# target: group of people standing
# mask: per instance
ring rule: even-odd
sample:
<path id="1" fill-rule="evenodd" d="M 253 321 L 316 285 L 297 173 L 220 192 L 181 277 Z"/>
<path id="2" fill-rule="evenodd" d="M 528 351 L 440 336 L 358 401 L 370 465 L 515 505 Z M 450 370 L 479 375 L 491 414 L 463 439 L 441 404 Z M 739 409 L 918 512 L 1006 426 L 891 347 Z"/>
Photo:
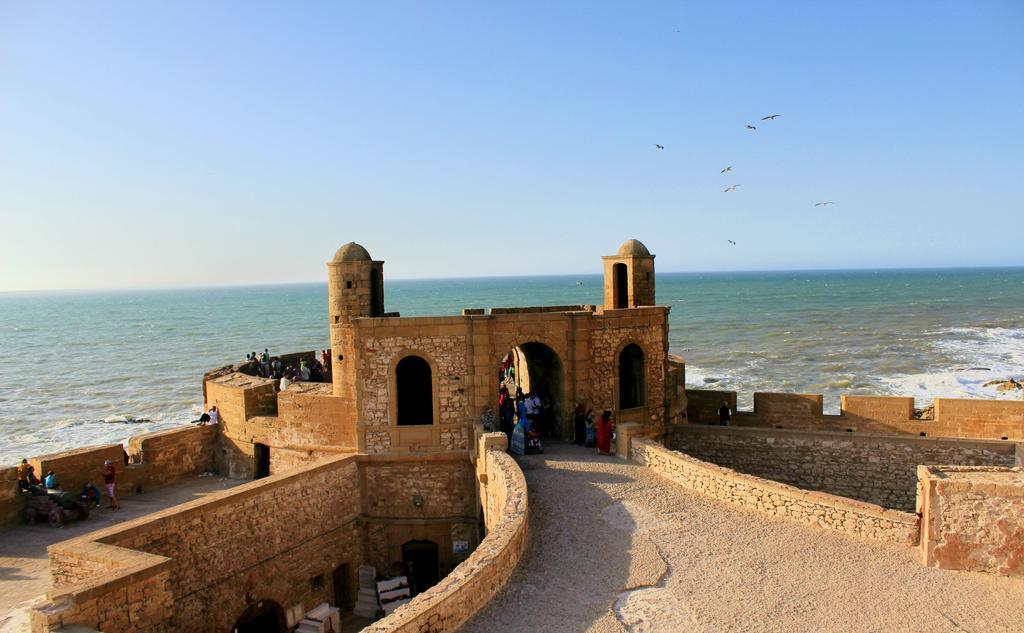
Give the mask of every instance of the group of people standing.
<path id="1" fill-rule="evenodd" d="M 56 473 L 52 470 L 48 472 L 42 481 L 37 478 L 34 467 L 28 462 L 27 458 L 23 458 L 17 468 L 19 493 L 45 495 L 49 490 L 62 491 L 57 479 Z M 105 460 L 101 473 L 110 502 L 109 508 L 113 510 L 121 509 L 116 496 L 116 480 L 117 472 L 112 460 Z M 99 488 L 94 484 L 92 479 L 82 485 L 80 497 L 81 501 L 90 505 L 98 506 L 101 500 Z"/>
<path id="2" fill-rule="evenodd" d="M 246 355 L 246 363 L 254 366 L 256 374 L 261 377 L 270 378 L 280 381 L 279 388 L 283 392 L 292 382 L 325 382 L 329 380 L 331 364 L 330 356 L 326 349 L 321 350 L 319 359 L 315 358 L 309 359 L 304 358 L 300 359 L 298 367 L 283 364 L 279 357 L 271 357 L 268 347 L 261 353 L 254 352 Z"/>
<path id="3" fill-rule="evenodd" d="M 611 449 L 611 443 L 615 436 L 615 427 L 613 418 L 610 410 L 604 410 L 600 416 L 595 418 L 595 412 L 587 407 L 585 401 L 580 400 L 575 409 L 573 415 L 574 444 L 590 447 L 597 447 L 599 454 L 610 455 Z"/>
<path id="4" fill-rule="evenodd" d="M 540 452 L 540 439 L 554 436 L 557 417 L 557 406 L 552 398 L 533 389 L 526 393 L 516 384 L 516 370 L 511 352 L 504 359 L 498 373 L 498 429 L 508 437 L 509 446 L 513 448 L 513 434 L 522 429 L 526 452 Z M 573 443 L 582 446 L 596 447 L 601 455 L 611 454 L 611 443 L 614 437 L 614 423 L 611 411 L 606 410 L 597 418 L 593 409 L 589 409 L 581 398 L 573 413 Z"/>

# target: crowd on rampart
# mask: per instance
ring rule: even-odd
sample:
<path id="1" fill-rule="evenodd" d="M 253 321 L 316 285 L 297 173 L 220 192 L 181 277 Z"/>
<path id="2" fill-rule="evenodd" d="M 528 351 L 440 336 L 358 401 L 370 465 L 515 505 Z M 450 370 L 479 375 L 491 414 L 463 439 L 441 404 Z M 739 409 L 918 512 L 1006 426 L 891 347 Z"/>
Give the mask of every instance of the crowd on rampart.
<path id="1" fill-rule="evenodd" d="M 272 356 L 266 347 L 262 353 L 253 352 L 246 355 L 245 366 L 249 367 L 257 376 L 278 381 L 278 387 L 280 391 L 286 391 L 288 386 L 295 382 L 314 382 L 321 383 L 330 381 L 331 361 L 330 355 L 326 349 L 321 350 L 319 359 L 315 358 L 300 358 L 297 366 L 283 362 L 281 358 Z"/>

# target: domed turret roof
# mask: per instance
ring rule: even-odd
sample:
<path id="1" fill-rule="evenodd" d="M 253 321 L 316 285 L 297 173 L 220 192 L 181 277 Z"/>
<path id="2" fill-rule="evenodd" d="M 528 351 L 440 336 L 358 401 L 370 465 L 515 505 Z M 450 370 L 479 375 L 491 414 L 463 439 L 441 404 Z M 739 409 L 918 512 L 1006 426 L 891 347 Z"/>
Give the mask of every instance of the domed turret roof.
<path id="1" fill-rule="evenodd" d="M 636 239 L 630 239 L 623 243 L 618 250 L 616 254 L 618 256 L 641 256 L 650 257 L 651 255 L 646 246 Z"/>
<path id="2" fill-rule="evenodd" d="M 340 247 L 336 252 L 333 259 L 334 262 L 372 261 L 372 259 L 367 250 L 362 246 L 354 242 L 350 242 Z"/>

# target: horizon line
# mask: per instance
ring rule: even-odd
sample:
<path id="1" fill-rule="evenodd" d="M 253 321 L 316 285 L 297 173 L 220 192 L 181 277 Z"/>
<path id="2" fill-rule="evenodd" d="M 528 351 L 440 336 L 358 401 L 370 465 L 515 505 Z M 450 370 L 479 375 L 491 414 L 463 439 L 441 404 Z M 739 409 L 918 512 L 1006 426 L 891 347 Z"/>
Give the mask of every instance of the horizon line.
<path id="1" fill-rule="evenodd" d="M 0 290 L 0 296 L 9 295 L 55 293 L 131 292 L 252 288 L 326 284 L 326 279 L 310 281 L 263 282 L 250 283 L 246 282 L 235 283 L 155 286 L 106 286 L 74 288 L 48 288 L 24 290 Z M 689 274 L 740 274 L 763 273 L 798 273 L 892 271 L 941 271 L 964 270 L 1024 269 L 1024 263 L 1002 265 L 952 266 L 896 267 L 807 268 L 789 268 L 750 270 L 708 270 L 656 271 L 654 275 Z M 508 279 L 516 279 L 581 276 L 586 277 L 602 277 L 602 272 L 568 272 L 522 275 L 498 275 L 431 277 L 405 277 L 385 278 L 385 283 L 389 281 L 424 281 Z"/>

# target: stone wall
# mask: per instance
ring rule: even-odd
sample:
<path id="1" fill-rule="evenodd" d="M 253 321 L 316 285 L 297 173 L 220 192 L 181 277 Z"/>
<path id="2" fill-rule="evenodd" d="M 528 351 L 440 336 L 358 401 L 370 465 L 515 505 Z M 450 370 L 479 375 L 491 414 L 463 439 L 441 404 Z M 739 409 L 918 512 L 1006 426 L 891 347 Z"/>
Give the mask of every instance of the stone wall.
<path id="1" fill-rule="evenodd" d="M 912 435 L 1024 441 L 1024 401 L 935 398 L 934 419 L 914 419 L 914 398 L 904 397 L 853 395 L 841 395 L 841 412 L 837 415 L 824 415 L 822 408 L 822 395 L 815 394 L 753 393 L 753 412 L 735 412 L 736 392 L 688 389 L 687 419 L 691 424 L 718 424 L 717 410 L 723 400 L 729 401 L 734 411 L 733 425 L 753 427 L 908 434 Z"/>
<path id="2" fill-rule="evenodd" d="M 665 442 L 668 446 L 696 458 L 748 474 L 789 484 L 804 489 L 817 490 L 895 509 L 915 511 L 918 464 L 951 464 L 1013 466 L 1016 459 L 1016 444 L 999 441 L 965 440 L 888 435 L 821 432 L 710 426 L 685 425 L 674 429 Z"/>
<path id="3" fill-rule="evenodd" d="M 608 316 L 595 322 L 591 334 L 590 391 L 592 406 L 597 411 L 604 409 L 619 410 L 619 353 L 630 343 L 636 343 L 644 352 L 647 399 L 644 404 L 641 418 L 630 417 L 627 412 L 620 411 L 618 416 L 620 421 L 637 422 L 658 428 L 663 425 L 667 403 L 665 382 L 668 365 L 668 326 L 656 327 L 655 323 L 667 321 L 668 309 L 661 307 L 648 307 L 629 310 L 607 311 Z"/>
<path id="4" fill-rule="evenodd" d="M 16 467 L 0 468 L 0 530 L 18 524 L 22 519 L 25 506 L 25 499 L 19 492 Z"/>
<path id="5" fill-rule="evenodd" d="M 33 609 L 30 615 L 30 630 L 34 633 L 47 633 L 59 627 L 87 626 L 100 631 L 135 631 L 170 632 L 168 616 L 174 606 L 170 587 L 171 561 L 165 558 L 96 543 L 83 543 L 60 551 L 59 544 L 53 547 L 59 561 L 54 579 L 55 587 L 48 594 L 48 602 Z"/>
<path id="6" fill-rule="evenodd" d="M 36 611 L 49 625 L 73 623 L 111 631 L 228 631 L 249 603 L 270 599 L 287 609 L 299 603 L 307 607 L 334 599 L 328 582 L 312 583 L 314 576 L 329 578 L 336 567 L 347 563 L 353 574 L 362 560 L 362 536 L 357 519 L 360 513 L 357 457 L 339 457 L 293 474 L 273 476 L 52 546 L 49 553 L 56 574 L 57 592 L 51 595 L 51 603 Z M 132 596 L 125 593 L 121 577 L 112 577 L 109 568 L 130 569 L 132 574 L 155 574 L 154 567 L 168 565 L 169 575 L 164 585 L 172 599 L 157 615 L 147 615 L 144 620 L 132 619 Z M 108 609 L 128 616 L 128 627 L 119 621 L 116 626 L 85 604 L 86 596 L 120 607 Z"/>
<path id="7" fill-rule="evenodd" d="M 922 516 L 921 553 L 924 564 L 939 568 L 989 572 L 1007 575 L 1024 576 L 1024 470 L 1019 468 L 967 467 L 961 466 L 921 466 L 918 470 L 920 484 L 919 511 Z"/>
<path id="8" fill-rule="evenodd" d="M 917 543 L 918 531 L 918 519 L 915 515 L 820 492 L 804 490 L 780 483 L 741 473 L 670 450 L 651 440 L 634 438 L 631 443 L 631 455 L 634 460 L 673 482 L 702 494 L 758 512 L 848 534 L 868 540 L 890 542 L 909 546 Z"/>
<path id="9" fill-rule="evenodd" d="M 358 397 L 361 422 L 365 430 L 365 453 L 377 453 L 423 445 L 439 445 L 444 449 L 469 450 L 471 439 L 467 426 L 469 403 L 467 389 L 471 380 L 467 354 L 467 332 L 464 324 L 423 324 L 418 318 L 413 331 L 406 331 L 395 337 L 385 330 L 381 336 L 372 331 L 358 338 L 360 387 Z M 407 355 L 421 356 L 430 364 L 434 390 L 434 420 L 432 425 L 398 427 L 393 376 L 397 362 Z M 438 318 L 444 322 L 452 319 Z"/>
<path id="10" fill-rule="evenodd" d="M 269 599 L 287 610 L 298 605 L 308 609 L 322 602 L 334 602 L 333 572 L 341 565 L 348 565 L 350 593 L 357 587 L 356 573 L 360 564 L 375 564 L 383 574 L 401 557 L 401 545 L 423 537 L 438 543 L 442 575 L 468 558 L 466 554 L 453 555 L 452 540 L 467 540 L 471 549 L 477 543 L 478 501 L 473 466 L 466 451 L 422 456 L 384 455 L 323 456 L 319 463 L 243 485 L 49 547 L 54 587 L 49 602 L 36 610 L 37 631 L 49 631 L 46 627 L 71 623 L 113 631 L 228 631 L 248 606 Z"/>
<path id="11" fill-rule="evenodd" d="M 466 452 L 414 456 L 398 455 L 381 455 L 363 456 L 361 479 L 363 510 L 367 547 L 367 562 L 383 573 L 402 566 L 402 545 L 412 540 L 428 540 L 438 545 L 440 574 L 445 575 L 466 558 L 469 554 L 454 554 L 453 540 L 467 540 L 471 549 L 479 542 L 476 490 L 473 468 Z"/>
<path id="12" fill-rule="evenodd" d="M 40 479 L 48 471 L 53 470 L 63 490 L 78 492 L 86 482 L 93 482 L 103 491 L 102 474 L 105 460 L 111 460 L 117 468 L 117 492 L 119 497 L 131 496 L 138 489 L 149 490 L 176 483 L 184 478 L 213 470 L 217 428 L 208 426 L 184 426 L 177 428 L 129 437 L 127 452 L 121 444 L 107 444 L 87 447 L 28 458 Z M 16 468 L 0 470 L 0 480 L 3 489 L 0 493 L 0 529 L 13 525 L 20 521 L 25 499 L 18 494 Z M 130 463 L 124 463 L 126 454 Z"/>
<path id="13" fill-rule="evenodd" d="M 525 548 L 527 535 L 528 501 L 525 478 L 515 461 L 505 452 L 507 438 L 501 433 L 488 433 L 479 439 L 477 469 L 488 534 L 471 556 L 439 583 L 383 619 L 364 629 L 364 633 L 446 633 L 454 631 L 485 605 L 502 589 L 517 566 Z"/>

